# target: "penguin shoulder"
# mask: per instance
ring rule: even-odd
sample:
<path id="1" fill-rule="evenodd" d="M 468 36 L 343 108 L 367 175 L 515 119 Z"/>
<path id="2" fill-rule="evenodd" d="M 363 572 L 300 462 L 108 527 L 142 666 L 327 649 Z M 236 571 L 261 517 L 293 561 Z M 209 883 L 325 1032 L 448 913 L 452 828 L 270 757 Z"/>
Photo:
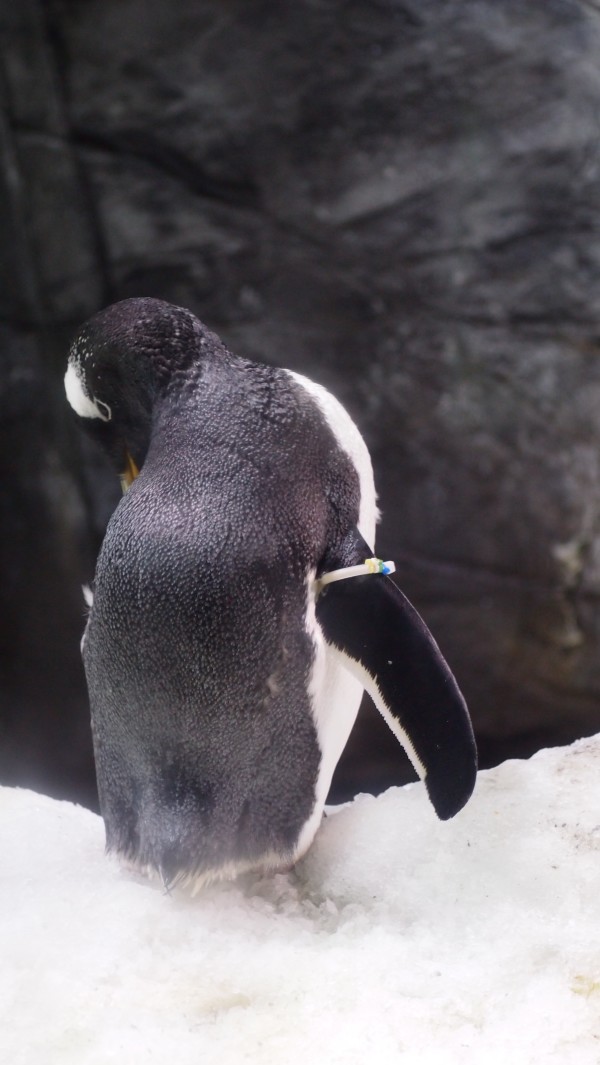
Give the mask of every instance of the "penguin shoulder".
<path id="1" fill-rule="evenodd" d="M 285 371 L 292 379 L 311 399 L 339 448 L 348 456 L 358 476 L 360 487 L 360 511 L 358 526 L 362 534 L 369 543 L 374 543 L 376 522 L 379 518 L 372 463 L 368 448 L 357 426 L 348 412 L 339 400 L 322 385 L 294 371 Z"/>

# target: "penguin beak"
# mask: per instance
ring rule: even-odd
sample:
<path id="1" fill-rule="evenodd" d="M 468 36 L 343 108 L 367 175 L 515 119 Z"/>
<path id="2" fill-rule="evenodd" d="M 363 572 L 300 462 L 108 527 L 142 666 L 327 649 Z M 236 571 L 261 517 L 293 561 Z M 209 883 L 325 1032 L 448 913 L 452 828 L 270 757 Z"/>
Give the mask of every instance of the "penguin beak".
<path id="1" fill-rule="evenodd" d="M 125 469 L 120 476 L 120 480 L 123 493 L 125 493 L 139 474 L 139 470 L 129 451 L 126 451 L 126 465 Z"/>

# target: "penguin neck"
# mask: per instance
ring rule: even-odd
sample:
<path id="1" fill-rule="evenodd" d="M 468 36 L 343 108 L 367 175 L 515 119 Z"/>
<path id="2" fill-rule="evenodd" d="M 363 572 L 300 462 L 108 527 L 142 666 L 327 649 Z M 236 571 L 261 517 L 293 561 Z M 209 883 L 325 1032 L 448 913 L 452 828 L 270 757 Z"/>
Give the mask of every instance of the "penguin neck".
<path id="1" fill-rule="evenodd" d="M 166 400 L 170 406 L 175 403 L 183 406 L 189 403 L 197 403 L 204 387 L 211 382 L 229 374 L 234 367 L 244 361 L 231 353 L 216 336 L 201 326 L 195 339 L 195 344 L 173 350 L 165 358 L 158 352 L 153 359 L 154 404 L 158 411 Z"/>
<path id="2" fill-rule="evenodd" d="M 239 370 L 244 361 L 233 355 L 223 348 L 217 351 L 211 348 L 202 357 L 187 365 L 177 365 L 156 384 L 149 430 L 149 444 L 160 438 L 162 447 L 186 449 L 189 445 L 191 433 L 204 435 L 208 432 L 216 411 L 230 405 L 232 396 L 237 390 L 236 382 L 239 377 Z"/>
<path id="3" fill-rule="evenodd" d="M 204 404 L 204 398 L 212 397 L 220 389 L 227 388 L 227 381 L 231 382 L 235 375 L 237 364 L 243 362 L 224 349 L 216 351 L 210 349 L 203 352 L 201 357 L 187 362 L 183 361 L 170 365 L 168 373 L 159 371 L 155 374 L 155 382 L 153 406 L 153 421 L 164 418 L 166 411 L 179 419 L 194 411 L 200 412 Z"/>

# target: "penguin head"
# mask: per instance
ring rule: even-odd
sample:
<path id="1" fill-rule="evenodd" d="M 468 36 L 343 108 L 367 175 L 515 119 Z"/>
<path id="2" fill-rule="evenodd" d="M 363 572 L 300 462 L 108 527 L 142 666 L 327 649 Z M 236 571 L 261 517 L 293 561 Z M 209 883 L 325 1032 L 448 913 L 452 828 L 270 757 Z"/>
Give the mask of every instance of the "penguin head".
<path id="1" fill-rule="evenodd" d="M 67 399 L 82 425 L 104 448 L 121 477 L 123 488 L 127 488 L 142 466 L 149 446 L 153 412 L 157 399 L 167 391 L 170 383 L 181 372 L 188 373 L 191 366 L 198 361 L 208 334 L 191 312 L 163 301 L 151 298 L 131 298 L 109 306 L 88 320 L 73 340 L 69 354 L 65 383 Z"/>

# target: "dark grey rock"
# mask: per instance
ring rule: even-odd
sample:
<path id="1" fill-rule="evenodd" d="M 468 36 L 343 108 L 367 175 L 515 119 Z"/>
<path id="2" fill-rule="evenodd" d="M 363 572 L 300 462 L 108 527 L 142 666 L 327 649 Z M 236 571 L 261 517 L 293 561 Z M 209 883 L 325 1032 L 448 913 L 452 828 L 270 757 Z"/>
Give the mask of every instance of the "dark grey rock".
<path id="1" fill-rule="evenodd" d="M 86 766 L 85 705 L 75 643 L 82 617 L 77 583 L 92 571 L 93 556 L 117 492 L 101 459 L 73 437 L 60 391 L 68 332 L 101 304 L 130 295 L 155 295 L 189 306 L 240 353 L 300 370 L 329 386 L 350 408 L 372 448 L 384 518 L 378 549 L 398 562 L 400 582 L 429 622 L 465 690 L 485 763 L 600 729 L 600 423 L 600 237 L 600 10 L 583 0 L 549 0 L 544 5 L 492 0 L 260 3 L 183 0 L 174 7 L 155 0 L 56 0 L 39 5 L 27 0 L 3 15 L 4 60 L 0 216 L 5 236 L 2 252 L 3 381 L 13 381 L 0 426 L 13 475 L 4 482 L 1 586 L 10 591 L 8 662 L 30 662 L 28 713 L 19 718 L 24 680 L 3 687 L 5 755 L 0 778 L 19 779 L 19 760 L 63 703 Z M 382 786 L 404 773 L 392 741 L 367 711 L 350 749 L 340 789 Z M 60 700 L 38 662 L 50 649 L 61 679 Z M 35 621 L 34 577 L 47 585 L 46 604 Z M 44 743 L 47 777 L 59 763 L 51 742 Z M 23 455 L 38 456 L 35 478 Z"/>

